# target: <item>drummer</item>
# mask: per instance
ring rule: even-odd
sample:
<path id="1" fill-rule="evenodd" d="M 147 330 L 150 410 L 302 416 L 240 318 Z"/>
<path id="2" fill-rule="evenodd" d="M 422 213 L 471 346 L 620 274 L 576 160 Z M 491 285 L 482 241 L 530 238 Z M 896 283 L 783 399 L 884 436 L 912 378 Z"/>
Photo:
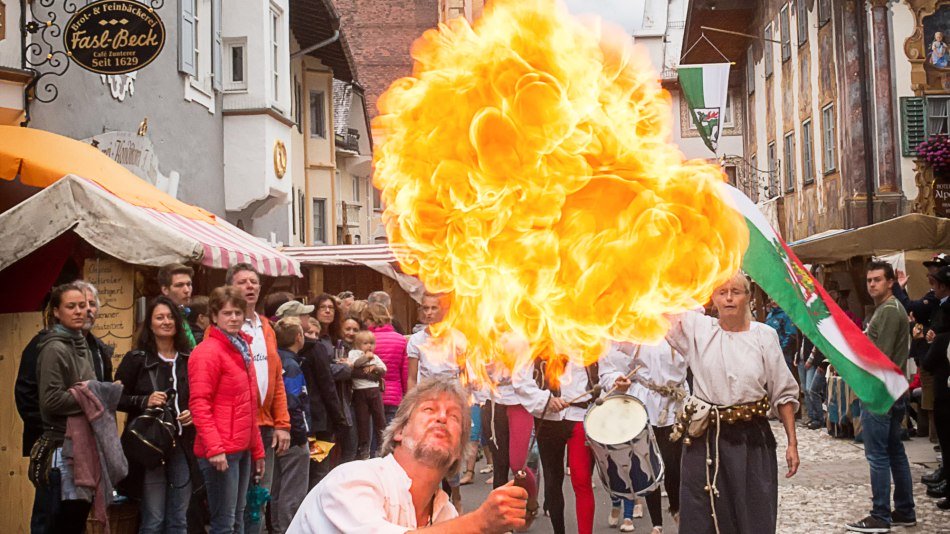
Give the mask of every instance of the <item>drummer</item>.
<path id="1" fill-rule="evenodd" d="M 680 531 L 695 534 L 719 533 L 742 534 L 775 533 L 777 517 L 777 487 L 776 442 L 767 418 L 768 411 L 778 414 L 786 432 L 788 444 L 785 454 L 788 479 L 798 471 L 799 463 L 794 418 L 799 406 L 799 388 L 785 362 L 776 332 L 766 325 L 751 320 L 749 280 L 740 272 L 715 290 L 711 298 L 719 316 L 718 320 L 691 311 L 673 318 L 673 326 L 667 336 L 670 345 L 684 356 L 693 374 L 693 392 L 696 398 L 712 405 L 706 420 L 708 427 L 684 438 L 680 494 L 681 516 Z"/>
<path id="2" fill-rule="evenodd" d="M 563 482 L 565 471 L 565 448 L 567 451 L 567 463 L 570 470 L 571 485 L 575 495 L 575 506 L 578 534 L 590 534 L 593 530 L 595 503 L 592 485 L 593 457 L 586 440 L 583 422 L 586 413 L 593 400 L 589 392 L 598 382 L 597 364 L 585 367 L 569 362 L 555 384 L 545 375 L 543 365 L 538 365 L 537 380 L 517 380 L 514 385 L 521 396 L 524 406 L 535 418 L 535 426 L 544 484 L 544 506 L 550 515 L 553 531 L 557 534 L 565 534 Z"/>
<path id="3" fill-rule="evenodd" d="M 690 391 L 686 381 L 687 371 L 686 360 L 664 340 L 654 345 L 636 345 L 628 343 L 615 343 L 612 348 L 600 362 L 600 382 L 605 392 L 615 388 L 614 392 L 631 394 L 643 402 L 647 411 L 665 468 L 664 475 L 664 486 L 669 497 L 669 510 L 675 521 L 679 519 L 680 462 L 682 447 L 671 439 L 672 428 L 683 399 Z M 633 531 L 632 515 L 633 503 L 626 499 L 612 499 L 614 505 L 607 523 L 614 527 L 619 521 L 621 500 L 623 505 L 623 522 L 620 526 L 620 531 Z M 661 534 L 663 526 L 661 492 L 659 488 L 645 496 L 653 527 L 651 534 Z M 632 381 L 625 376 L 637 368 Z"/>

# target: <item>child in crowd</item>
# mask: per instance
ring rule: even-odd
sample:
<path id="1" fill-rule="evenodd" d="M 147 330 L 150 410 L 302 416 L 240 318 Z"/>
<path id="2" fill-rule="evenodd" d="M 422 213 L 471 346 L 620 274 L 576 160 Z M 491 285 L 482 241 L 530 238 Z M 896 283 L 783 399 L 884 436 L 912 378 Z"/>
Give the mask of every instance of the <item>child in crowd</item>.
<path id="1" fill-rule="evenodd" d="M 360 459 L 368 459 L 370 455 L 370 447 L 371 443 L 370 428 L 371 423 L 378 444 L 382 442 L 381 434 L 386 425 L 380 388 L 380 382 L 363 378 L 359 378 L 352 381 L 353 393 L 353 403 L 356 414 L 358 437 L 358 443 L 357 454 Z M 376 376 L 382 376 L 387 370 L 385 363 L 375 354 L 375 335 L 369 331 L 361 331 L 356 334 L 353 344 L 354 348 L 348 353 L 348 360 L 354 369 L 363 368 L 368 371 L 375 371 Z"/>
<path id="2" fill-rule="evenodd" d="M 305 378 L 301 368 L 301 360 L 297 353 L 303 348 L 305 341 L 300 317 L 290 316 L 279 320 L 274 326 L 278 348 L 283 370 L 283 379 L 291 425 L 290 433 L 291 439 L 290 447 L 283 455 L 276 455 L 271 497 L 270 514 L 273 533 L 282 534 L 289 526 L 309 487 L 308 481 L 310 456 L 308 441 L 311 425 L 310 403 Z"/>

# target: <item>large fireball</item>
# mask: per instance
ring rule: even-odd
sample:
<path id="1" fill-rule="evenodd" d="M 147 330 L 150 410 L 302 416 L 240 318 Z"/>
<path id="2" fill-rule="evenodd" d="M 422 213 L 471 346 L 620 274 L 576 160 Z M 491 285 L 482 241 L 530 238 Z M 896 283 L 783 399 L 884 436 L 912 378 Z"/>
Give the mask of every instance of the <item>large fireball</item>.
<path id="1" fill-rule="evenodd" d="M 568 359 L 586 365 L 601 356 L 606 340 L 655 341 L 670 327 L 663 314 L 678 313 L 707 300 L 714 288 L 738 270 L 749 239 L 744 222 L 718 192 L 724 176 L 717 165 L 685 160 L 671 141 L 671 104 L 644 52 L 635 49 L 622 31 L 579 22 L 552 0 L 497 0 L 473 27 L 461 18 L 427 32 L 413 45 L 414 76 L 397 80 L 379 100 L 380 116 L 373 122 L 377 140 L 374 182 L 383 195 L 387 233 L 404 271 L 418 276 L 430 291 L 450 293 L 453 305 L 438 329 L 455 328 L 467 338 L 466 364 L 483 378 L 486 364 L 499 361 L 511 369 L 543 357 L 555 371 Z"/>

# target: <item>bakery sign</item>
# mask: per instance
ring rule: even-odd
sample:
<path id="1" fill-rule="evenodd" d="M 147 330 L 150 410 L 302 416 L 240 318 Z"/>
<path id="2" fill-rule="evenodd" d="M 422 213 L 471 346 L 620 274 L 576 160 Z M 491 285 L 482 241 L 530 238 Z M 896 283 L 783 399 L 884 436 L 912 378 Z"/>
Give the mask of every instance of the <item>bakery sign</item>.
<path id="1" fill-rule="evenodd" d="M 75 12 L 69 20 L 63 33 L 66 52 L 73 61 L 83 68 L 96 73 L 110 75 L 123 74 L 141 69 L 153 61 L 160 53 L 165 43 L 165 28 L 158 14 L 150 6 L 131 0 L 101 0 L 87 5 Z"/>

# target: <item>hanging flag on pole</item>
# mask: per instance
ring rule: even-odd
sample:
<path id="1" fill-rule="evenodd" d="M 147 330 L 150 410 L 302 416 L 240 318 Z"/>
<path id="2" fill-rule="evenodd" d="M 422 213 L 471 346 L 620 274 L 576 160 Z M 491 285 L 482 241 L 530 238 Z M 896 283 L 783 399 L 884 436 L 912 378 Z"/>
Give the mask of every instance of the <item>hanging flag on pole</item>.
<path id="1" fill-rule="evenodd" d="M 868 337 L 847 317 L 821 285 L 817 283 L 808 271 L 748 197 L 733 187 L 723 183 L 724 194 L 733 200 L 734 207 L 745 218 L 749 231 L 749 246 L 742 261 L 742 269 L 787 313 L 794 323 L 828 359 L 845 381 L 854 391 L 868 410 L 877 413 L 885 413 L 908 388 L 908 381 L 898 367 L 870 341 Z"/>
<path id="2" fill-rule="evenodd" d="M 730 64 L 726 63 L 682 65 L 678 66 L 678 77 L 681 89 L 689 108 L 691 117 L 705 144 L 712 151 L 716 153 L 727 101 Z"/>

